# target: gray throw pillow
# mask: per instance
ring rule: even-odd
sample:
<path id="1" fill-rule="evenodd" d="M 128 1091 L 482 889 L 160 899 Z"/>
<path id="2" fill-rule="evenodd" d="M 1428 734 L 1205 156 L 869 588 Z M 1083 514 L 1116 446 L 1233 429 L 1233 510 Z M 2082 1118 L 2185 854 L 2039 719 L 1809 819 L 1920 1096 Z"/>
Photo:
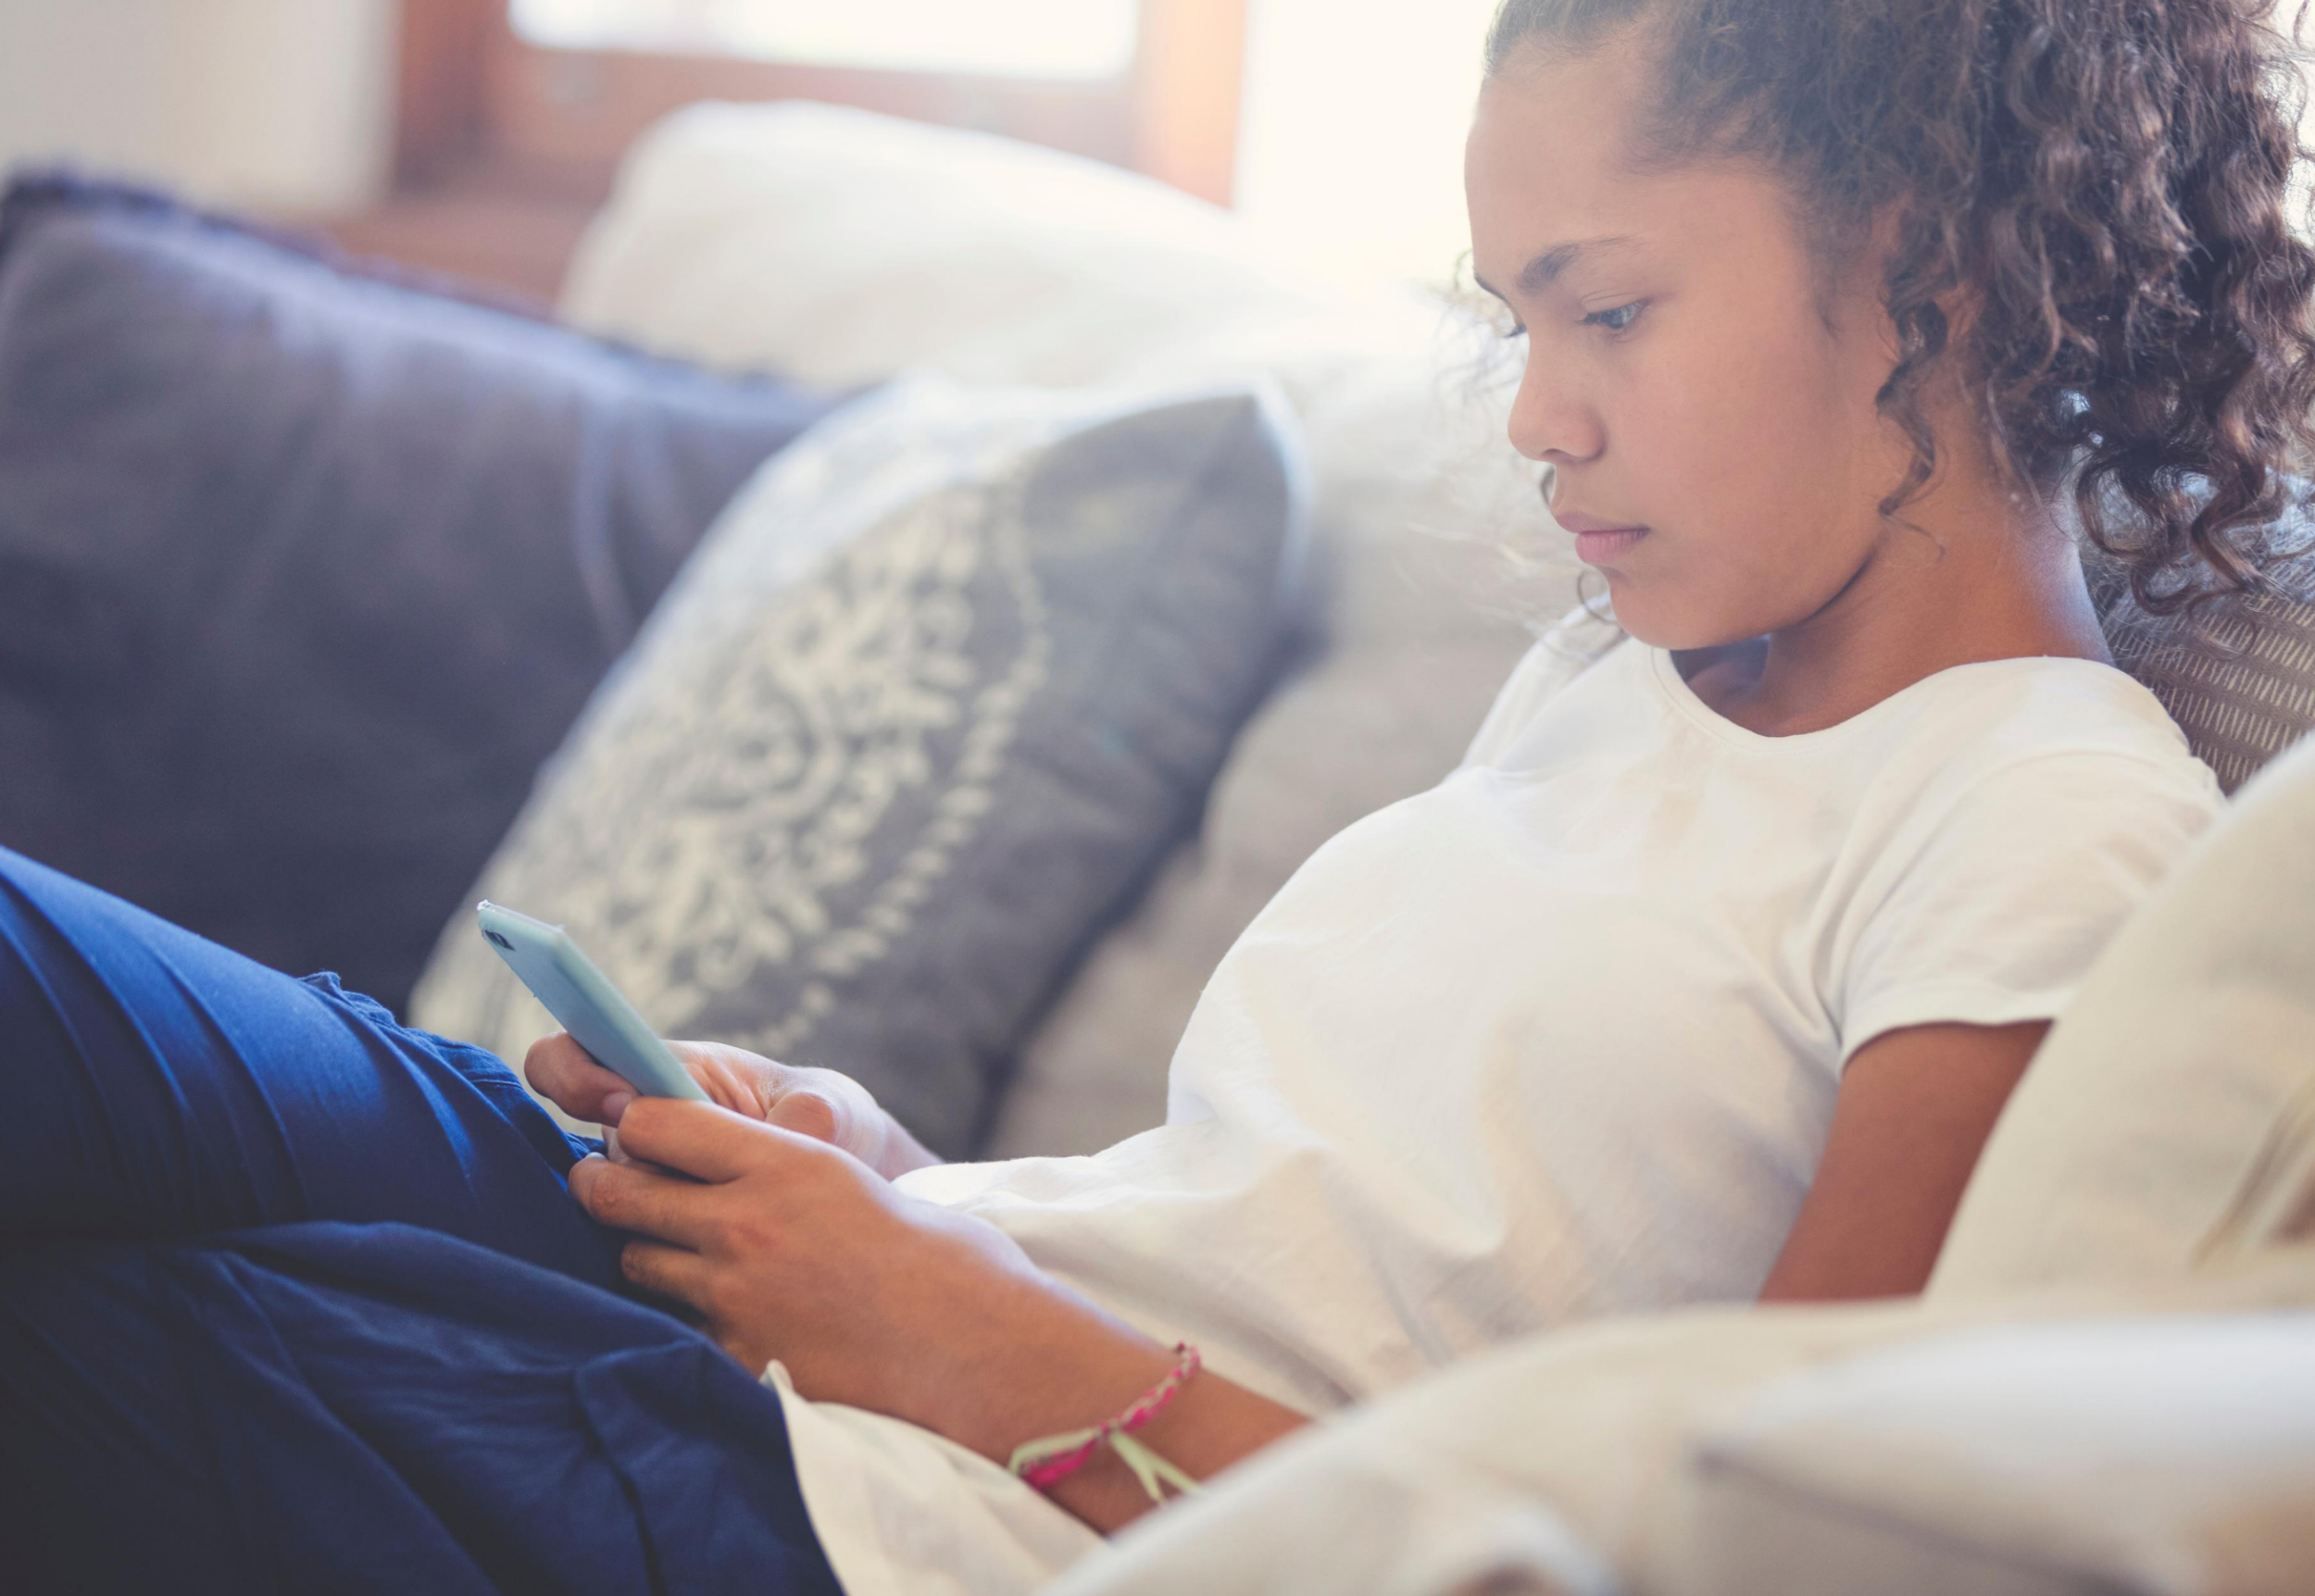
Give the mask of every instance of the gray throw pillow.
<path id="1" fill-rule="evenodd" d="M 650 357 L 510 312 L 476 305 L 141 191 L 51 175 L 21 178 L 0 199 L 0 842 L 293 975 L 332 968 L 351 987 L 401 1011 L 443 922 L 516 817 L 534 779 L 708 526 L 761 464 L 836 406 L 837 396 L 771 378 L 737 380 Z"/>
<path id="2" fill-rule="evenodd" d="M 1090 936 L 1126 905 L 1150 866 L 1192 825 L 1235 730 L 1269 682 L 1284 629 L 1283 592 L 1305 517 L 1301 468 L 1277 399 L 1245 386 L 1180 394 L 978 389 L 917 377 L 831 419 L 767 468 L 719 521 L 549 767 L 475 892 L 566 926 L 663 1035 L 723 1041 L 855 1075 L 932 1148 L 952 1156 L 975 1149 L 1016 1046 Z M 552 1025 L 460 913 L 446 929 L 414 1000 L 415 1023 L 519 1059 Z"/>

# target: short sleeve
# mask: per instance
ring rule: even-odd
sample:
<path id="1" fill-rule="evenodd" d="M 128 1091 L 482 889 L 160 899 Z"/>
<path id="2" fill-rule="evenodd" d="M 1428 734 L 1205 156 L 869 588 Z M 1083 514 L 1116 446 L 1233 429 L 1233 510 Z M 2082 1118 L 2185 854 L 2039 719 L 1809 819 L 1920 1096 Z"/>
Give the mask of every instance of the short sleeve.
<path id="1" fill-rule="evenodd" d="M 2114 752 L 2083 751 L 2039 755 L 1996 770 L 1970 784 L 1945 813 L 1923 829 L 1906 858 L 1889 860 L 1853 941 L 1840 980 L 1842 1064 L 1872 1039 L 1893 1029 L 1927 1023 L 2010 1024 L 2058 1016 L 2109 940 L 2212 821 L 2225 802 L 2207 767 L 2188 758 L 2168 761 Z"/>

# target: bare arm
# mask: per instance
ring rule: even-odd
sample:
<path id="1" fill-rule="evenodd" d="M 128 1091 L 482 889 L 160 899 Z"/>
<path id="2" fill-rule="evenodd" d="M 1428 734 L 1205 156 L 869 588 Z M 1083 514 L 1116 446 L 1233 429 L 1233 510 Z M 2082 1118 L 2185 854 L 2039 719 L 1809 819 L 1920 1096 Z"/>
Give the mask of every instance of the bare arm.
<path id="1" fill-rule="evenodd" d="M 2008 1026 L 1928 1025 L 1889 1032 L 1861 1048 L 1847 1066 L 1817 1178 L 1760 1295 L 1763 1302 L 1835 1301 L 1917 1294 L 1927 1281 L 1972 1170 L 2000 1113 L 2050 1026 L 2045 1020 Z"/>

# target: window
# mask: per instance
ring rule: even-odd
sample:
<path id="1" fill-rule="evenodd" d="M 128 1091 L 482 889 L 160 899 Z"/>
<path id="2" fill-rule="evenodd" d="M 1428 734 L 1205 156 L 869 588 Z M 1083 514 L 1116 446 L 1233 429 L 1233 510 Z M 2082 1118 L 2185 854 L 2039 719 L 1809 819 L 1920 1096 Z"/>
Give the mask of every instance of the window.
<path id="1" fill-rule="evenodd" d="M 1135 0 L 850 0 L 837 6 L 821 0 L 514 0 L 511 15 L 516 32 L 530 43 L 553 48 L 642 50 L 897 70 L 1067 79 L 1112 79 L 1133 63 L 1139 7 Z"/>
<path id="2" fill-rule="evenodd" d="M 571 208 L 599 204 L 624 153 L 659 118 L 697 100 L 759 101 L 807 98 L 1018 138 L 1134 168 L 1223 204 L 1233 181 L 1247 0 L 399 0 L 404 46 L 396 168 L 404 191 L 488 188 Z"/>

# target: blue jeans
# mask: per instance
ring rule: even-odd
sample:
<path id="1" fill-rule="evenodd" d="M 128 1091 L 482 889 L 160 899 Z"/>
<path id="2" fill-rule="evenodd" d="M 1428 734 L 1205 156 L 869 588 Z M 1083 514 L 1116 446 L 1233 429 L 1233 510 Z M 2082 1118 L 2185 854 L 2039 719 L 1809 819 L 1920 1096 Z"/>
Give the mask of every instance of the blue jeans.
<path id="1" fill-rule="evenodd" d="M 695 1330 L 620 1291 L 616 1242 L 570 1201 L 562 1178 L 588 1145 L 560 1132 L 494 1055 L 398 1026 L 385 1010 L 322 976 L 298 980 L 269 970 L 57 873 L 0 849 L 0 1586 L 11 1590 L 647 1591 L 836 1591 L 802 1506 L 777 1400 Z"/>

